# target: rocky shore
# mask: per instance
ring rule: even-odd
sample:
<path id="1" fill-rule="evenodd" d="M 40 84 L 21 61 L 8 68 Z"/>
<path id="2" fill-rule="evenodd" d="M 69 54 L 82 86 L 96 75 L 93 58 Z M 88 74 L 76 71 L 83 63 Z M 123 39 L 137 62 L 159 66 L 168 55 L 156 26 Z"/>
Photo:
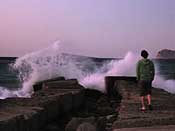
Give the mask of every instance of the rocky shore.
<path id="1" fill-rule="evenodd" d="M 0 131 L 87 131 L 110 131 L 123 128 L 140 127 L 159 125 L 175 125 L 175 95 L 171 94 L 159 89 L 153 89 L 153 103 L 154 111 L 149 111 L 143 112 L 139 111 L 140 106 L 139 95 L 139 89 L 137 86 L 135 77 L 126 77 L 108 76 L 105 78 L 106 84 L 107 93 L 103 93 L 99 91 L 91 89 L 86 89 L 78 83 L 76 79 L 67 80 L 63 77 L 57 78 L 36 83 L 33 87 L 36 92 L 29 98 L 8 98 L 4 100 L 0 100 Z"/>
<path id="2" fill-rule="evenodd" d="M 140 106 L 139 93 L 139 89 L 135 83 L 126 81 L 127 80 L 122 80 L 117 82 L 117 86 L 118 90 L 121 94 L 123 99 L 121 100 L 119 114 L 117 120 L 112 124 L 113 129 L 124 128 L 143 127 L 166 125 L 175 125 L 175 95 L 164 91 L 164 90 L 153 88 L 152 97 L 152 99 L 153 111 L 146 110 L 145 112 L 140 111 Z"/>
<path id="3" fill-rule="evenodd" d="M 116 115 L 115 107 L 111 107 L 111 103 L 106 94 L 102 93 L 99 91 L 90 89 L 86 89 L 78 83 L 77 79 L 66 80 L 62 77 L 61 77 L 50 80 L 48 80 L 36 83 L 33 87 L 36 92 L 29 98 L 8 98 L 4 100 L 0 100 L 0 131 L 65 131 L 63 130 L 70 131 L 80 130 L 86 126 L 87 126 L 100 131 L 106 130 L 106 126 L 107 120 L 113 120 L 117 118 L 117 113 Z"/>

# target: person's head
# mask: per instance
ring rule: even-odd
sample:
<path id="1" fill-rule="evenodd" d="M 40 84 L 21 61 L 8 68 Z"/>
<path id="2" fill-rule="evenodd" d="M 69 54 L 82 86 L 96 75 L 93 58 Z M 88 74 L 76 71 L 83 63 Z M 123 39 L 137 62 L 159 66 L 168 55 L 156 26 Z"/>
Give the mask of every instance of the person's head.
<path id="1" fill-rule="evenodd" d="M 141 56 L 144 58 L 147 58 L 149 54 L 148 53 L 146 50 L 142 50 L 141 52 Z"/>

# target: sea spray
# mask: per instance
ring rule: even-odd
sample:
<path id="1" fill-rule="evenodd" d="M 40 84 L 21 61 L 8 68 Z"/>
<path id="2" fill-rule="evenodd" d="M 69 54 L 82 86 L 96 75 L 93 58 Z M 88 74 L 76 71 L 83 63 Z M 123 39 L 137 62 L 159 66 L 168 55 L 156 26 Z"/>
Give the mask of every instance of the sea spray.
<path id="1" fill-rule="evenodd" d="M 18 97 L 16 96 L 20 97 L 24 97 L 24 94 L 22 94 L 21 95 L 20 90 L 9 90 L 5 87 L 0 87 L 0 99 L 4 99 L 10 97 Z M 30 97 L 31 94 L 27 93 L 26 92 L 25 97 Z"/>
<path id="2" fill-rule="evenodd" d="M 103 92 L 105 92 L 105 86 L 104 77 L 107 76 L 135 76 L 135 70 L 136 64 L 139 58 L 138 55 L 135 54 L 131 52 L 128 52 L 124 58 L 125 59 L 117 60 L 113 60 L 107 64 L 104 64 L 102 68 L 101 69 L 107 68 L 108 69 L 107 72 L 103 73 L 100 72 L 104 72 L 99 69 L 98 69 L 96 73 L 91 74 L 81 80 L 80 83 L 86 87 L 94 88 L 95 89 L 99 90 Z"/>
<path id="3" fill-rule="evenodd" d="M 108 63 L 103 65 L 100 69 L 98 67 L 98 69 L 95 73 L 91 74 L 90 74 L 82 79 L 81 79 L 80 83 L 86 87 L 87 87 L 99 90 L 103 92 L 105 92 L 105 84 L 104 77 L 107 76 L 136 76 L 136 65 L 139 59 L 141 59 L 139 55 L 132 52 L 128 52 L 124 58 L 125 59 L 117 60 L 112 60 L 112 61 Z M 153 87 L 162 89 L 166 91 L 171 93 L 175 93 L 175 80 L 166 80 L 162 77 L 160 76 L 156 73 L 154 81 L 153 82 Z M 155 64 L 156 72 L 159 72 L 158 70 L 160 69 L 158 67 L 155 62 Z M 104 69 L 109 69 L 105 72 L 101 71 Z M 101 73 L 102 72 L 104 73 Z"/>
<path id="4" fill-rule="evenodd" d="M 10 91 L 6 89 L 4 88 L 6 87 L 0 87 L 0 99 L 4 99 L 5 98 L 13 96 L 12 95 Z"/>
<path id="5" fill-rule="evenodd" d="M 162 76 L 161 78 L 158 74 L 157 76 L 156 74 L 155 79 L 153 82 L 153 87 L 159 88 L 164 90 L 170 93 L 175 93 L 175 80 L 165 80 Z"/>
<path id="6" fill-rule="evenodd" d="M 33 90 L 32 89 L 33 84 L 37 83 L 36 82 L 48 79 L 54 78 L 59 76 L 63 76 L 66 78 L 77 78 L 77 79 L 82 77 L 82 71 L 77 68 L 76 64 L 69 56 L 62 53 L 59 47 L 59 43 L 56 42 L 51 46 L 47 48 L 43 49 L 39 51 L 28 54 L 16 60 L 15 65 L 14 63 L 14 68 L 18 70 L 19 74 L 19 77 L 23 83 L 20 92 L 25 95 L 26 94 L 30 93 L 31 94 Z"/>
<path id="7" fill-rule="evenodd" d="M 119 60 L 112 60 L 104 63 L 100 67 L 96 66 L 95 62 L 87 57 L 83 57 L 72 55 L 68 55 L 64 53 L 60 47 L 59 41 L 54 43 L 54 44 L 48 47 L 35 52 L 30 53 L 23 56 L 17 59 L 13 67 L 15 69 L 18 71 L 19 77 L 22 83 L 22 87 L 14 91 L 8 90 L 4 87 L 0 87 L 0 99 L 17 96 L 20 97 L 30 97 L 33 91 L 32 87 L 36 82 L 56 77 L 63 76 L 68 79 L 73 78 L 77 78 L 82 85 L 86 88 L 91 88 L 99 90 L 105 92 L 104 76 L 109 76 L 136 76 L 136 64 L 140 57 L 140 56 L 129 51 L 124 58 Z M 160 88 L 172 93 L 175 93 L 175 80 L 164 80 L 161 76 L 156 75 L 155 79 L 153 82 L 153 87 Z M 157 65 L 156 68 L 158 70 Z"/>

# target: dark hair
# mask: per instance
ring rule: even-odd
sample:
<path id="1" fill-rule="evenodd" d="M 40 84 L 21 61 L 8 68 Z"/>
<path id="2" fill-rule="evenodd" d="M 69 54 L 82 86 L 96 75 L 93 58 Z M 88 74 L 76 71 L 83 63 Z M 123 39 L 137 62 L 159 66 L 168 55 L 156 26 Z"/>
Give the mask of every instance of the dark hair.
<path id="1" fill-rule="evenodd" d="M 149 54 L 148 53 L 146 50 L 142 50 L 141 52 L 141 56 L 144 58 L 147 58 Z"/>

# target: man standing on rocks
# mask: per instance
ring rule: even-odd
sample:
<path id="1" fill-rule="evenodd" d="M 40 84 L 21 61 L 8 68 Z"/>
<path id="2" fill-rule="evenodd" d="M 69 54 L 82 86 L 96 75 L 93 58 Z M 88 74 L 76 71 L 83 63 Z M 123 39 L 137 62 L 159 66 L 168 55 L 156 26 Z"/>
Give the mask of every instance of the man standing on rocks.
<path id="1" fill-rule="evenodd" d="M 145 111 L 146 109 L 144 101 L 145 97 L 147 97 L 148 107 L 149 110 L 152 110 L 153 109 L 151 103 L 152 84 L 152 82 L 154 79 L 155 72 L 154 63 L 149 59 L 147 59 L 149 54 L 148 53 L 146 50 L 142 50 L 141 53 L 141 57 L 142 55 L 143 59 L 139 60 L 137 64 L 136 71 L 138 83 L 140 90 L 140 91 L 141 107 L 142 105 L 141 110 L 141 111 Z"/>

